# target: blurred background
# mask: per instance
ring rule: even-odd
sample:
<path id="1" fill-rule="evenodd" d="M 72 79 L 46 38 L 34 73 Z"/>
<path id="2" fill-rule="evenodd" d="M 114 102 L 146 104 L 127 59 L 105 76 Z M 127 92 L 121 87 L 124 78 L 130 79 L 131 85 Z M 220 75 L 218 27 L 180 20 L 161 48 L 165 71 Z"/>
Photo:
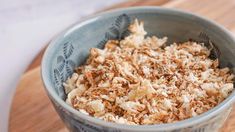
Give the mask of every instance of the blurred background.
<path id="1" fill-rule="evenodd" d="M 116 8 L 135 6 L 159 6 L 169 8 L 175 8 L 195 13 L 215 21 L 231 31 L 231 33 L 235 34 L 235 0 L 162 0 L 79 0 L 0 0 L 0 55 L 0 132 L 10 131 L 15 132 L 36 131 L 43 132 L 47 131 L 56 132 L 60 131 L 62 132 L 67 131 L 66 129 L 56 114 L 45 94 L 40 77 L 40 63 L 42 55 L 46 46 L 51 39 L 66 28 L 80 20 L 92 14 Z M 222 130 L 225 132 L 235 132 L 235 111 Z M 7 118 L 9 114 L 11 118 Z M 8 127 L 8 120 L 9 122 L 9 130 Z"/>
<path id="2" fill-rule="evenodd" d="M 0 106 L 0 132 L 4 132 L 8 130 L 7 129 L 8 115 L 12 96 L 14 92 L 20 77 L 30 63 L 33 59 L 48 42 L 57 34 L 64 29 L 77 21 L 79 21 L 81 17 L 84 17 L 104 8 L 124 1 L 125 0 L 94 0 L 90 1 L 84 0 L 0 0 L 0 38 L 1 42 L 0 55 Z"/>

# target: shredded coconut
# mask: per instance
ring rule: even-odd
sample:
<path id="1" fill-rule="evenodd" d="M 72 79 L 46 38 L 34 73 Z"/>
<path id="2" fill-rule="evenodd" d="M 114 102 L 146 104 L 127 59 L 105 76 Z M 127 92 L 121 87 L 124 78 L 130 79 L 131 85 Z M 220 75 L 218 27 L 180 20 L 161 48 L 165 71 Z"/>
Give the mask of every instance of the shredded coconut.
<path id="1" fill-rule="evenodd" d="M 124 124 L 137 125 L 167 123 L 175 122 L 199 115 L 211 109 L 217 105 L 230 95 L 234 88 L 233 82 L 234 76 L 227 67 L 221 69 L 217 68 L 219 64 L 218 59 L 212 61 L 209 57 L 210 51 L 204 44 L 190 41 L 181 43 L 176 43 L 166 46 L 167 37 L 159 38 L 154 36 L 150 37 L 144 37 L 148 33 L 144 30 L 143 23 L 136 20 L 129 28 L 131 34 L 122 40 L 109 40 L 106 44 L 104 49 L 91 48 L 89 56 L 85 64 L 75 69 L 75 73 L 63 83 L 64 88 L 67 95 L 66 102 L 79 111 L 84 114 L 107 121 Z"/>

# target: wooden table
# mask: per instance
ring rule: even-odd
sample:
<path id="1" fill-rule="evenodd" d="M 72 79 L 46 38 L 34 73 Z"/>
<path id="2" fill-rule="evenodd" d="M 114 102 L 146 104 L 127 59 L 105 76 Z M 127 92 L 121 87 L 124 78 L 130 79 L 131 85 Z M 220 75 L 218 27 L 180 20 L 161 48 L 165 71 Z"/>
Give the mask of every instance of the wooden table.
<path id="1" fill-rule="evenodd" d="M 10 123 L 9 128 L 10 132 L 66 132 L 68 131 L 65 127 L 53 108 L 43 88 L 42 82 L 40 78 L 40 64 L 42 55 L 44 51 L 44 49 L 35 59 L 22 77 L 17 89 L 16 94 L 14 98 L 10 115 Z M 235 0 L 174 0 L 134 0 L 111 7 L 107 10 L 115 8 L 135 6 L 145 6 L 149 5 L 154 6 L 160 6 L 170 8 L 176 8 L 192 12 L 211 19 L 224 26 L 228 29 L 235 34 Z M 235 108 L 232 113 L 221 130 L 221 132 L 235 132 Z"/>

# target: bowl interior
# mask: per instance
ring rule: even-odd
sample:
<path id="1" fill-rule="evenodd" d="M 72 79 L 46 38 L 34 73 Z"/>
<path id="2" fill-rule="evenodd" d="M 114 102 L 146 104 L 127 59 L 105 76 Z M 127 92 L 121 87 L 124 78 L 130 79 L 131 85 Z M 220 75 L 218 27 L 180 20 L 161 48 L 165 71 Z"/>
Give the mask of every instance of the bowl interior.
<path id="1" fill-rule="evenodd" d="M 121 39 L 128 34 L 127 28 L 132 21 L 136 18 L 144 22 L 145 29 L 148 33 L 147 36 L 155 35 L 159 37 L 168 36 L 168 43 L 186 41 L 190 39 L 207 43 L 212 42 L 216 46 L 220 53 L 216 52 L 216 57 L 220 54 L 219 58 L 221 67 L 229 66 L 230 68 L 234 68 L 235 64 L 234 57 L 235 59 L 235 48 L 234 39 L 222 28 L 214 25 L 215 24 L 193 15 L 173 10 L 158 8 L 133 8 L 131 9 L 120 10 L 102 14 L 81 22 L 71 27 L 56 38 L 49 46 L 44 57 L 42 68 L 43 69 L 42 76 L 47 89 L 56 93 L 60 98 L 64 100 L 66 96 L 64 92 L 62 84 L 73 72 L 74 68 L 84 63 L 89 53 L 89 49 L 93 47 L 102 48 L 105 43 L 108 39 Z"/>

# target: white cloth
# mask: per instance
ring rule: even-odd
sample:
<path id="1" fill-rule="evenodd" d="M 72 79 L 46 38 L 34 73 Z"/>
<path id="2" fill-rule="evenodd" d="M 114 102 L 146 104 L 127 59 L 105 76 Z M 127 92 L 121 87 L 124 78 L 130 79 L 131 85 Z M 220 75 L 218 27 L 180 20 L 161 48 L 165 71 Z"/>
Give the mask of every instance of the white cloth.
<path id="1" fill-rule="evenodd" d="M 47 43 L 51 38 L 64 29 L 73 23 L 77 21 L 82 17 L 92 13 L 102 8 L 118 2 L 125 1 L 123 0 L 94 0 L 90 1 L 84 0 L 1 0 L 0 3 L 0 59 L 0 132 L 7 132 L 8 128 L 7 124 L 11 101 L 14 94 L 15 88 L 18 82 L 21 75 L 32 60 L 38 53 Z"/>

